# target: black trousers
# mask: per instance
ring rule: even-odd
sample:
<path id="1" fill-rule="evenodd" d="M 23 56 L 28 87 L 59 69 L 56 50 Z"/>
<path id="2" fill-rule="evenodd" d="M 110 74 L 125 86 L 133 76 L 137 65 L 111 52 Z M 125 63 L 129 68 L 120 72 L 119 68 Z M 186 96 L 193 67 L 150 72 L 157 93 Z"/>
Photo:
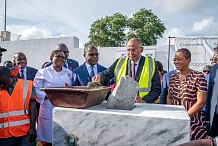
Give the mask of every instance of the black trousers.
<path id="1" fill-rule="evenodd" d="M 214 137 L 218 136 L 218 114 L 216 113 L 215 112 L 212 125 L 211 129 L 212 137 Z"/>

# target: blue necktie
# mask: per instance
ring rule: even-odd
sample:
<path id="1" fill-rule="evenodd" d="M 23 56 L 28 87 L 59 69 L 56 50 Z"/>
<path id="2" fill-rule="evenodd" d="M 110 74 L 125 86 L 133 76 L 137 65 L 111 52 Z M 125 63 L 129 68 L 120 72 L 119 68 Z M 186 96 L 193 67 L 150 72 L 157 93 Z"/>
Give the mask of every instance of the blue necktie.
<path id="1" fill-rule="evenodd" d="M 90 75 L 91 79 L 94 75 L 95 77 L 94 68 L 93 70 L 94 66 L 91 66 L 91 70 Z"/>
<path id="2" fill-rule="evenodd" d="M 21 70 L 21 79 L 24 79 L 24 70 Z"/>

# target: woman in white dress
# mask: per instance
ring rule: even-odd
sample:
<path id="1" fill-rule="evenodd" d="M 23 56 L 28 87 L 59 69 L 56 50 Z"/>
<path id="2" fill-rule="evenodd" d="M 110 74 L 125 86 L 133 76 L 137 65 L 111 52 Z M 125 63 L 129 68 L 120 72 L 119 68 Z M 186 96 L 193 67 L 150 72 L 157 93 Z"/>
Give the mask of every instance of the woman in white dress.
<path id="1" fill-rule="evenodd" d="M 37 130 L 37 138 L 40 142 L 40 146 L 51 146 L 52 144 L 52 110 L 54 107 L 47 98 L 45 92 L 38 89 L 42 88 L 55 87 L 62 87 L 66 85 L 66 84 L 71 85 L 72 83 L 72 71 L 66 68 L 62 67 L 64 63 L 65 59 L 64 60 L 65 57 L 63 52 L 59 50 L 54 50 L 51 55 L 50 58 L 52 65 L 43 69 L 39 70 L 36 75 L 34 81 L 34 85 L 36 89 L 37 100 L 40 104 L 40 108 L 39 112 Z"/>

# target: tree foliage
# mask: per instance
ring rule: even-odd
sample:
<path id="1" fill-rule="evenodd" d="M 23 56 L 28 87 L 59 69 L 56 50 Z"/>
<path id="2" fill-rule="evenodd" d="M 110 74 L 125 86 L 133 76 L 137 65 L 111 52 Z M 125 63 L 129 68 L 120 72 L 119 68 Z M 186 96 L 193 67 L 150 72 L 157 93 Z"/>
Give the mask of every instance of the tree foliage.
<path id="1" fill-rule="evenodd" d="M 128 19 L 127 16 L 125 16 L 119 13 L 115 13 L 114 15 L 110 16 L 106 16 L 106 17 L 96 21 L 91 25 L 91 27 L 89 35 L 90 41 L 85 44 L 89 44 L 91 43 L 97 45 L 95 46 L 104 47 L 118 47 L 123 46 L 125 45 L 127 40 L 130 38 L 136 37 L 141 39 L 144 46 L 145 45 L 156 45 L 157 41 L 158 38 L 162 37 L 162 35 L 166 29 L 164 25 L 158 17 L 149 10 L 144 9 L 140 9 L 138 12 L 134 13 L 132 17 Z"/>

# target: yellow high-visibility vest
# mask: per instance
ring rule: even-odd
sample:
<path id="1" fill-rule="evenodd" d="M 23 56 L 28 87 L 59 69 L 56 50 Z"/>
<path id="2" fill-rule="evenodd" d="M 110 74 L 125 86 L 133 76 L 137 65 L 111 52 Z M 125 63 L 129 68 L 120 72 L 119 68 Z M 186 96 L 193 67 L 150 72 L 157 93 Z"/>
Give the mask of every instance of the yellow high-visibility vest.
<path id="1" fill-rule="evenodd" d="M 155 60 L 153 58 L 149 57 L 145 57 L 145 59 L 142 71 L 140 76 L 139 83 L 139 96 L 142 98 L 146 95 L 151 91 L 152 80 L 155 70 Z M 116 84 L 118 83 L 121 78 L 122 77 L 126 75 L 126 71 L 127 67 L 128 58 L 120 58 L 117 63 L 115 67 L 114 74 L 116 80 Z"/>

